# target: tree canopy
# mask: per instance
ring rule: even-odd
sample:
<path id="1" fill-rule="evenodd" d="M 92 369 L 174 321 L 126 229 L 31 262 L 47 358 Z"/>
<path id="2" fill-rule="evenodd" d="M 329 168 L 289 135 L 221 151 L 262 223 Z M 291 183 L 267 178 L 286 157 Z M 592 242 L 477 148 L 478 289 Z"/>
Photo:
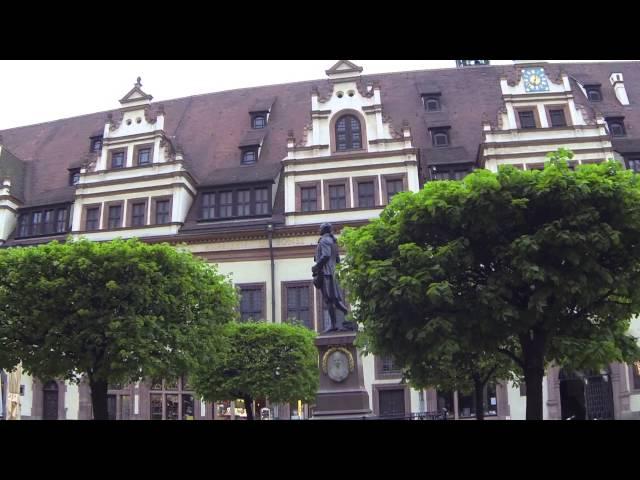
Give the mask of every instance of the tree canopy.
<path id="1" fill-rule="evenodd" d="M 3 367 L 10 368 L 20 360 L 25 370 L 40 378 L 62 378 L 76 382 L 83 373 L 88 378 L 92 391 L 94 419 L 106 419 L 106 396 L 108 383 L 126 383 L 150 376 L 183 374 L 197 359 L 205 342 L 215 338 L 220 325 L 235 318 L 236 294 L 232 284 L 212 266 L 186 252 L 165 244 L 146 244 L 133 239 L 104 242 L 81 240 L 63 243 L 53 242 L 35 247 L 0 249 L 0 349 L 3 353 Z"/>
<path id="2" fill-rule="evenodd" d="M 244 399 L 248 414 L 248 419 L 253 419 L 251 404 L 254 399 L 265 398 L 274 403 L 288 403 L 300 400 L 310 403 L 314 400 L 319 384 L 317 350 L 314 343 L 315 333 L 304 327 L 286 324 L 276 324 L 261 322 L 251 322 L 241 323 L 233 322 L 224 326 L 220 342 L 208 350 L 202 361 L 193 371 L 192 382 L 197 393 L 210 402 L 240 398 Z"/>
<path id="3" fill-rule="evenodd" d="M 357 320 L 363 323 L 366 341 L 372 350 L 403 356 L 405 367 L 419 361 L 434 338 L 455 335 L 455 325 L 464 324 L 475 350 L 501 353 L 514 361 L 527 384 L 527 419 L 542 419 L 542 380 L 546 364 L 590 364 L 632 360 L 638 357 L 638 341 L 627 333 L 631 318 L 640 312 L 640 291 L 635 287 L 640 279 L 640 178 L 613 161 L 568 168 L 572 152 L 562 149 L 549 155 L 549 162 L 542 171 L 501 167 L 497 173 L 478 169 L 461 181 L 429 181 L 420 192 L 397 194 L 378 219 L 358 229 L 346 229 L 340 240 L 347 250 L 342 275 L 352 296 L 358 299 L 354 312 Z M 599 355 L 586 358 L 582 353 L 587 347 Z"/>

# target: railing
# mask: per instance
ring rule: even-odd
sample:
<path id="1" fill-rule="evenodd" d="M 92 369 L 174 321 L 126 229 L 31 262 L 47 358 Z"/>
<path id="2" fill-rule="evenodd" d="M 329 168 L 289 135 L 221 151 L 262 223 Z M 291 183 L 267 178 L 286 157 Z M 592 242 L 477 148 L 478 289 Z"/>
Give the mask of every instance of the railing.
<path id="1" fill-rule="evenodd" d="M 439 412 L 415 412 L 407 414 L 402 413 L 396 414 L 381 415 L 374 417 L 363 417 L 363 420 L 367 419 L 368 420 L 448 420 L 448 411 L 444 410 Z"/>

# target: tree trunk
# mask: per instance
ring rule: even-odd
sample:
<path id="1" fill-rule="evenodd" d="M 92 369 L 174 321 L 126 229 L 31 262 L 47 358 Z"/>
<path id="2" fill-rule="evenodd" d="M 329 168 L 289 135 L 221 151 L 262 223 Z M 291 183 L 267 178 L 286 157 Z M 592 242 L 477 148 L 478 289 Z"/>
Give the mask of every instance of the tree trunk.
<path id="1" fill-rule="evenodd" d="M 480 379 L 474 378 L 475 403 L 476 414 L 476 420 L 484 420 L 484 394 L 483 396 L 484 385 Z"/>
<path id="2" fill-rule="evenodd" d="M 542 385 L 544 374 L 544 359 L 545 341 L 543 336 L 539 333 L 532 332 L 529 336 L 523 335 L 520 339 L 523 354 L 524 366 L 524 376 L 526 387 L 526 420 L 543 420 L 543 390 Z"/>
<path id="3" fill-rule="evenodd" d="M 89 382 L 91 390 L 91 395 L 93 414 L 93 420 L 108 420 L 108 399 L 107 395 L 108 387 L 108 382 L 101 380 L 94 380 L 89 376 Z"/>
<path id="4" fill-rule="evenodd" d="M 245 395 L 241 398 L 243 398 L 245 405 L 245 409 L 247 413 L 247 420 L 254 420 L 253 409 L 253 401 L 252 397 L 248 395 Z"/>

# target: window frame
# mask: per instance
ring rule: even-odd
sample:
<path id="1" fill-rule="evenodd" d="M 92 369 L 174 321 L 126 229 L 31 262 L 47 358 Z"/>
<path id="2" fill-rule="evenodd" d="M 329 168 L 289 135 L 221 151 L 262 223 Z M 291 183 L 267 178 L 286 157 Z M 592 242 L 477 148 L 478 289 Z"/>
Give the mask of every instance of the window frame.
<path id="1" fill-rule="evenodd" d="M 607 126 L 607 130 L 609 134 L 612 138 L 617 138 L 626 137 L 627 133 L 624 121 L 624 117 L 607 117 L 605 119 Z M 622 134 L 614 134 L 612 127 L 613 124 L 620 127 Z"/>
<path id="2" fill-rule="evenodd" d="M 584 85 L 584 88 L 586 93 L 586 97 L 589 102 L 601 102 L 602 100 L 602 92 L 601 87 L 602 86 L 598 85 L 593 84 L 595 85 Z M 591 96 L 592 93 L 596 93 L 598 97 L 597 99 L 593 99 Z"/>
<path id="3" fill-rule="evenodd" d="M 57 235 L 65 233 L 70 230 L 69 223 L 69 218 L 70 204 L 54 204 L 37 207 L 32 207 L 19 211 L 15 229 L 16 237 L 20 239 L 25 238 L 49 236 Z M 64 212 L 64 216 L 63 220 L 65 228 L 62 230 L 58 230 L 59 218 L 59 212 Z M 33 222 L 35 214 L 39 214 L 39 221 L 36 225 L 38 230 L 34 232 L 34 224 Z M 47 212 L 51 212 L 49 221 L 45 222 Z"/>
<path id="4" fill-rule="evenodd" d="M 118 200 L 114 201 L 104 202 L 102 210 L 102 216 L 103 214 L 102 222 L 103 230 L 110 230 L 119 229 L 123 227 L 124 215 L 124 200 Z M 120 225 L 116 227 L 110 227 L 110 219 L 111 207 L 117 207 L 118 205 L 120 208 Z"/>
<path id="5" fill-rule="evenodd" d="M 319 180 L 317 181 L 312 181 L 300 182 L 296 183 L 295 188 L 295 212 L 300 213 L 309 214 L 322 211 L 322 200 L 321 181 Z M 311 188 L 315 186 L 316 192 L 316 209 L 303 212 L 302 207 L 302 188 Z"/>
<path id="6" fill-rule="evenodd" d="M 384 358 L 378 355 L 374 355 L 374 363 L 375 379 L 402 379 L 402 370 L 400 369 L 387 372 L 383 371 L 384 363 Z"/>
<path id="7" fill-rule="evenodd" d="M 125 148 L 120 148 L 110 149 L 108 153 L 108 160 L 107 164 L 109 170 L 120 170 L 126 168 L 127 164 L 127 150 L 126 146 Z M 121 167 L 113 167 L 113 157 L 117 154 L 123 154 L 123 162 Z"/>
<path id="8" fill-rule="evenodd" d="M 306 287 L 308 292 L 308 297 L 309 301 L 308 305 L 309 319 L 310 324 L 305 324 L 306 327 L 314 331 L 317 331 L 315 309 L 313 281 L 281 281 L 281 323 L 290 323 L 288 315 L 289 310 L 288 307 L 288 302 L 289 288 L 295 288 Z"/>
<path id="9" fill-rule="evenodd" d="M 354 187 L 354 192 L 353 196 L 355 205 L 355 207 L 360 208 L 375 208 L 380 207 L 380 190 L 379 179 L 377 175 L 373 176 L 353 177 L 352 179 Z M 366 206 L 362 206 L 360 202 L 360 183 L 369 183 L 373 181 L 373 188 L 374 204 L 370 207 Z"/>
<path id="10" fill-rule="evenodd" d="M 550 128 L 561 128 L 569 126 L 567 120 L 566 112 L 564 108 L 558 108 L 550 107 L 547 109 L 548 117 L 548 123 Z M 562 115 L 562 119 L 563 123 L 560 125 L 554 125 L 554 118 L 553 114 L 558 112 Z"/>
<path id="11" fill-rule="evenodd" d="M 240 297 L 243 289 L 252 290 L 260 290 L 261 305 L 261 309 L 260 318 L 254 319 L 251 321 L 269 321 L 266 317 L 267 307 L 266 303 L 267 299 L 266 294 L 266 282 L 260 282 L 256 283 L 239 283 L 234 285 Z M 242 319 L 243 312 L 242 311 L 242 301 L 241 297 L 238 306 L 239 322 L 245 322 L 250 320 L 248 319 Z"/>
<path id="12" fill-rule="evenodd" d="M 431 127 L 428 129 L 432 140 L 431 145 L 434 148 L 442 148 L 449 147 L 451 144 L 450 126 L 441 126 L 439 127 Z M 436 138 L 444 137 L 446 139 L 446 143 L 438 144 Z"/>
<path id="13" fill-rule="evenodd" d="M 153 164 L 154 150 L 154 143 L 146 143 L 144 144 L 140 144 L 134 145 L 133 160 L 134 166 L 139 167 L 145 167 Z M 148 163 L 140 164 L 139 160 L 140 152 L 149 149 L 149 159 Z"/>
<path id="14" fill-rule="evenodd" d="M 388 194 L 387 183 L 391 180 L 402 180 L 403 184 L 403 192 L 408 190 L 408 178 L 406 172 L 401 174 L 394 174 L 382 175 L 381 179 L 382 183 L 381 187 L 382 189 L 382 193 L 383 205 L 388 205 L 390 201 Z M 400 193 L 399 191 L 395 193 Z"/>
<path id="15" fill-rule="evenodd" d="M 151 197 L 151 209 L 149 221 L 149 225 L 168 225 L 172 224 L 173 220 L 172 216 L 173 202 L 173 195 L 166 195 L 164 196 Z M 157 223 L 157 217 L 158 213 L 157 210 L 157 206 L 158 202 L 163 202 L 168 200 L 168 221 L 163 223 Z"/>
<path id="16" fill-rule="evenodd" d="M 421 95 L 423 103 L 424 109 L 427 113 L 440 112 L 442 111 L 441 95 L 433 93 L 431 94 L 423 94 Z M 428 108 L 428 103 L 434 101 L 437 103 L 437 109 L 432 109 Z"/>
<path id="17" fill-rule="evenodd" d="M 125 227 L 141 228 L 147 226 L 148 220 L 148 207 L 149 205 L 147 197 L 140 197 L 142 198 L 128 199 L 127 202 Z M 144 212 L 143 221 L 142 225 L 133 225 L 133 211 L 134 205 L 138 205 L 143 203 L 144 207 Z"/>
<path id="18" fill-rule="evenodd" d="M 83 205 L 83 208 L 81 216 L 81 221 L 82 231 L 92 232 L 101 230 L 102 203 L 91 204 Z M 89 229 L 87 226 L 89 220 L 88 216 L 88 212 L 93 209 L 97 209 L 98 211 L 96 221 L 97 219 L 97 228 L 93 229 Z"/>
<path id="19" fill-rule="evenodd" d="M 81 171 L 80 173 L 81 168 L 75 168 L 73 169 L 69 169 L 69 186 L 74 186 L 78 184 L 80 179 Z M 79 181 L 74 182 L 74 179 L 77 174 L 77 180 Z"/>
<path id="20" fill-rule="evenodd" d="M 324 186 L 323 188 L 324 202 L 324 211 L 341 211 L 352 208 L 351 201 L 351 182 L 349 177 L 343 178 L 326 180 L 323 182 Z M 330 186 L 345 186 L 345 207 L 343 208 L 332 209 L 330 205 Z"/>
<path id="21" fill-rule="evenodd" d="M 241 184 L 202 189 L 199 193 L 198 204 L 198 222 L 223 221 L 234 219 L 261 218 L 271 216 L 273 207 L 272 202 L 272 184 L 257 183 L 255 184 Z M 249 204 L 250 210 L 250 215 L 238 215 L 238 209 L 239 205 L 238 198 L 238 191 L 249 190 L 250 200 Z M 231 192 L 232 201 L 231 206 L 232 215 L 223 217 L 220 214 L 221 203 L 220 200 L 220 195 L 226 192 Z M 267 190 L 267 198 L 266 202 L 267 208 L 267 213 L 256 213 L 257 207 L 256 190 Z M 214 197 L 214 203 L 213 207 L 205 207 L 204 200 L 207 195 Z M 205 209 L 213 208 L 214 216 L 206 219 L 203 215 Z"/>
<path id="22" fill-rule="evenodd" d="M 538 112 L 536 107 L 525 107 L 527 108 L 515 109 L 517 125 L 518 129 L 525 130 L 532 130 L 540 128 L 541 123 L 538 117 Z M 527 127 L 523 127 L 522 122 L 521 115 L 525 113 L 531 113 L 531 117 L 533 122 L 533 126 Z"/>
<path id="23" fill-rule="evenodd" d="M 372 397 L 373 415 L 380 416 L 380 392 L 386 390 L 404 390 L 404 416 L 411 414 L 411 402 L 409 386 L 406 384 L 397 383 L 372 383 Z"/>
<path id="24" fill-rule="evenodd" d="M 366 121 L 357 111 L 350 109 L 341 110 L 341 111 L 333 117 L 330 123 L 330 136 L 333 153 L 344 154 L 365 151 L 367 143 L 366 130 Z M 348 117 L 352 117 L 359 123 L 360 147 L 356 148 L 353 147 L 353 133 L 351 126 L 351 122 L 349 122 L 348 128 L 345 129 L 348 148 L 344 149 L 338 149 L 338 124 L 342 119 Z"/>
<path id="25" fill-rule="evenodd" d="M 96 136 L 90 137 L 90 152 L 93 153 L 100 153 L 103 147 L 103 140 L 104 140 L 102 135 L 98 135 L 100 136 Z M 99 142 L 100 146 L 99 150 L 95 148 L 96 143 L 98 143 Z"/>
<path id="26" fill-rule="evenodd" d="M 240 163 L 241 166 L 248 166 L 257 165 L 259 158 L 259 146 L 247 146 L 240 148 L 241 152 L 241 156 Z M 253 162 L 248 163 L 244 160 L 247 153 L 254 153 L 254 158 Z"/>

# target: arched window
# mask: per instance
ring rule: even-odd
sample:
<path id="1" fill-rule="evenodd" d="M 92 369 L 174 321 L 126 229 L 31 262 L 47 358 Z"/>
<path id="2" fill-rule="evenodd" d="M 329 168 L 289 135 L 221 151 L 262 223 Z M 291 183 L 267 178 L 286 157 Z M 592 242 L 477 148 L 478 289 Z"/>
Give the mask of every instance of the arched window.
<path id="1" fill-rule="evenodd" d="M 335 126 L 336 144 L 336 151 L 342 151 L 360 149 L 362 148 L 362 141 L 360 121 L 353 115 L 345 115 L 338 119 Z"/>
<path id="2" fill-rule="evenodd" d="M 438 98 L 436 97 L 425 97 L 424 99 L 425 105 L 425 109 L 428 111 L 440 111 L 441 109 L 440 102 Z"/>
<path id="3" fill-rule="evenodd" d="M 447 146 L 449 145 L 449 141 L 448 134 L 446 131 L 438 131 L 433 133 L 433 145 L 436 147 L 442 147 Z"/>
<path id="4" fill-rule="evenodd" d="M 618 137 L 625 136 L 626 134 L 623 121 L 616 120 L 614 121 L 609 121 L 608 124 L 610 134 L 614 137 Z"/>
<path id="5" fill-rule="evenodd" d="M 58 387 L 57 382 L 53 381 L 48 381 L 43 387 L 43 414 L 42 418 L 45 420 L 58 420 Z"/>
<path id="6" fill-rule="evenodd" d="M 598 102 L 602 100 L 602 98 L 601 91 L 599 86 L 594 85 L 592 86 L 585 86 L 585 88 L 587 95 L 589 101 L 594 102 Z"/>
<path id="7" fill-rule="evenodd" d="M 241 163 L 243 165 L 251 165 L 256 163 L 257 159 L 257 149 L 248 149 L 243 151 Z"/>
<path id="8" fill-rule="evenodd" d="M 256 129 L 261 129 L 265 127 L 265 116 L 261 115 L 258 115 L 254 117 L 253 122 L 253 128 Z"/>

